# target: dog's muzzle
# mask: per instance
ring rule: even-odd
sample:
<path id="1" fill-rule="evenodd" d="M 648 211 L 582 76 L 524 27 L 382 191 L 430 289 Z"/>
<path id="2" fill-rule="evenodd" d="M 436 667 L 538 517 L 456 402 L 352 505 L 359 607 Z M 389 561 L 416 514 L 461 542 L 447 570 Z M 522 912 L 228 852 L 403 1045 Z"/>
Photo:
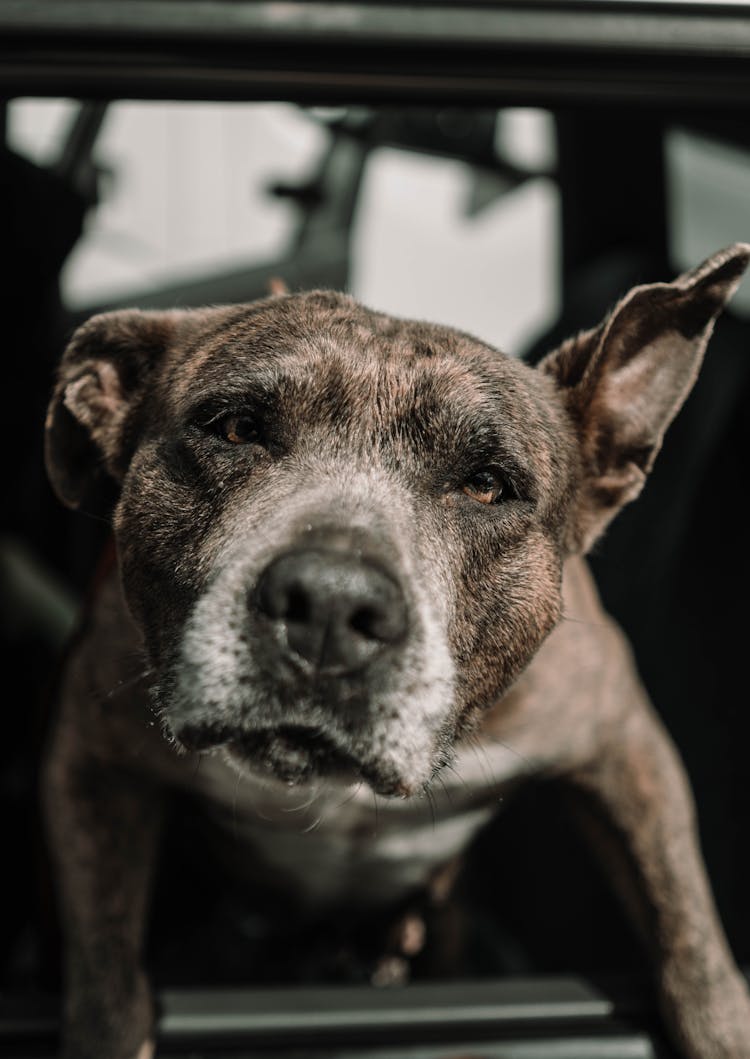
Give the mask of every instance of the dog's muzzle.
<path id="1" fill-rule="evenodd" d="M 236 591 L 224 601 L 216 588 L 204 605 L 211 605 L 211 619 L 221 625 L 222 602 L 229 612 L 226 622 L 231 648 L 223 654 L 224 640 L 217 646 L 217 661 L 229 664 L 227 678 L 217 666 L 214 688 L 230 690 L 225 705 L 205 707 L 212 694 L 198 693 L 172 725 L 175 737 L 184 747 L 197 753 L 224 746 L 233 760 L 287 782 L 301 782 L 313 776 L 365 779 L 382 793 L 402 790 L 402 775 L 383 756 L 392 728 L 405 723 L 399 712 L 404 670 L 415 650 L 412 608 L 398 577 L 383 558 L 336 538 L 331 544 L 307 542 L 274 555 L 239 595 Z M 191 661 L 202 680 L 210 678 L 212 660 L 203 630 Z M 205 631 L 212 621 L 203 616 Z"/>
<path id="2" fill-rule="evenodd" d="M 390 575 L 370 561 L 351 554 L 315 549 L 290 551 L 276 558 L 261 574 L 251 602 L 272 626 L 276 650 L 312 676 L 334 676 L 359 673 L 387 651 L 398 647 L 406 637 L 408 622 L 406 605 L 400 586 Z"/>

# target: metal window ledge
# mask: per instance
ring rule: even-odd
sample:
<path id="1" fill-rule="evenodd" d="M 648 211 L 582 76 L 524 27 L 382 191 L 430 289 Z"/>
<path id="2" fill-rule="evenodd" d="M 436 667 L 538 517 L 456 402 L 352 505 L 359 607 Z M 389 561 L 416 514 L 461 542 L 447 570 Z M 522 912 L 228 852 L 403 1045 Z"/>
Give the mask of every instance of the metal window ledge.
<path id="1" fill-rule="evenodd" d="M 654 1059 L 671 1055 L 652 1033 L 653 1016 L 647 993 L 622 986 L 604 989 L 575 978 L 531 978 L 413 985 L 402 989 L 377 989 L 365 987 L 193 990 L 164 991 L 159 998 L 159 1054 L 191 1056 L 258 1056 L 375 1059 L 399 1056 L 408 1059 L 488 1059 L 494 1056 L 504 1059 Z M 53 1054 L 57 1025 L 55 1001 L 0 996 L 0 1056 L 47 1056 Z"/>
<path id="2" fill-rule="evenodd" d="M 746 105 L 750 97 L 750 3 L 739 0 L 717 4 L 659 0 L 547 0 L 543 2 L 481 2 L 381 3 L 233 0 L 0 0 L 0 92 L 10 94 L 67 95 L 88 98 L 284 99 L 302 102 L 382 101 L 407 99 L 428 102 L 559 105 L 571 103 L 652 103 L 709 108 Z"/>

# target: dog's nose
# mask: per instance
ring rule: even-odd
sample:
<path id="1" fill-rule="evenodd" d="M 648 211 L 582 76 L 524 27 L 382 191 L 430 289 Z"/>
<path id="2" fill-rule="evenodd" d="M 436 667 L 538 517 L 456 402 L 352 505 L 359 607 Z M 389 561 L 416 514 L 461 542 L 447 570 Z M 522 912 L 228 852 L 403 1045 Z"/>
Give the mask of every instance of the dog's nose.
<path id="1" fill-rule="evenodd" d="M 356 556 L 330 551 L 308 549 L 287 553 L 274 560 L 260 576 L 256 599 L 260 610 L 273 620 L 285 625 L 287 645 L 291 651 L 313 665 L 318 672 L 332 674 L 359 671 L 385 649 L 397 645 L 405 636 L 407 629 L 407 609 L 400 586 L 391 576 L 375 565 Z"/>

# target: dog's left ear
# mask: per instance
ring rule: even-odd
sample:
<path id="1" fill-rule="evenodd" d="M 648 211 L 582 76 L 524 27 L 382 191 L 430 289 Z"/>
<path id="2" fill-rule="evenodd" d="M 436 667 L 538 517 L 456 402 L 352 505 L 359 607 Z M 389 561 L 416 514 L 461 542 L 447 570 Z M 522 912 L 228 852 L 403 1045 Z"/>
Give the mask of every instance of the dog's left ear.
<path id="1" fill-rule="evenodd" d="M 599 327 L 570 339 L 540 362 L 539 370 L 552 377 L 560 388 L 580 443 L 583 477 L 570 530 L 569 548 L 574 551 L 586 552 L 620 508 L 638 495 L 659 450 L 666 430 L 677 413 L 695 381 L 716 318 L 737 287 L 750 258 L 750 244 L 736 244 L 715 254 L 696 269 L 671 282 L 640 286 L 631 290 Z"/>
<path id="2" fill-rule="evenodd" d="M 75 332 L 64 354 L 46 420 L 45 452 L 48 475 L 59 498 L 71 508 L 83 507 L 90 512 L 102 513 L 115 497 L 137 442 L 139 431 L 140 412 L 158 371 L 169 351 L 178 327 L 188 314 L 180 311 L 162 312 L 124 310 L 94 316 Z"/>

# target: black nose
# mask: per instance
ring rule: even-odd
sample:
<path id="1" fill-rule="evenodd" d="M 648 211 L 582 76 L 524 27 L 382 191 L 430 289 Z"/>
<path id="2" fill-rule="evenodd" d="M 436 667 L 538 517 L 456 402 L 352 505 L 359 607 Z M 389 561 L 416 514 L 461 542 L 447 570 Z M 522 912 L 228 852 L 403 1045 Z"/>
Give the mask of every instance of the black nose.
<path id="1" fill-rule="evenodd" d="M 286 627 L 286 640 L 290 651 L 312 664 L 320 673 L 340 673 L 360 670 L 386 648 L 397 644 L 404 638 L 407 628 L 407 610 L 402 592 L 396 581 L 377 566 L 356 556 L 330 551 L 308 549 L 286 553 L 275 560 L 265 569 L 258 583 L 257 603 L 263 613 Z"/>

